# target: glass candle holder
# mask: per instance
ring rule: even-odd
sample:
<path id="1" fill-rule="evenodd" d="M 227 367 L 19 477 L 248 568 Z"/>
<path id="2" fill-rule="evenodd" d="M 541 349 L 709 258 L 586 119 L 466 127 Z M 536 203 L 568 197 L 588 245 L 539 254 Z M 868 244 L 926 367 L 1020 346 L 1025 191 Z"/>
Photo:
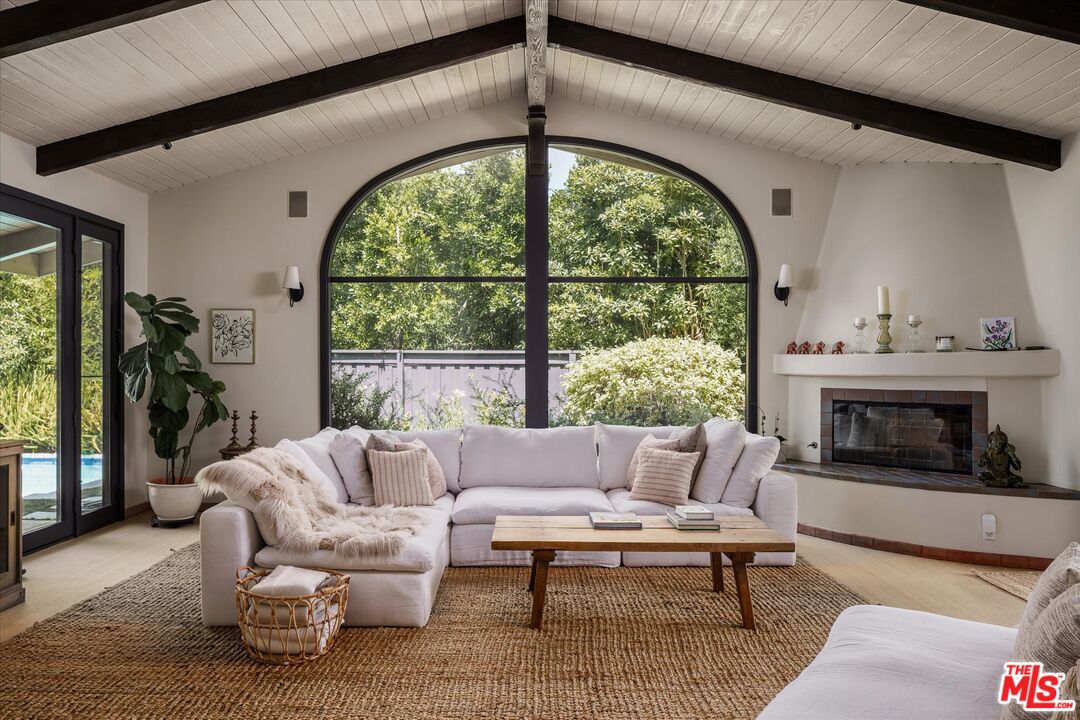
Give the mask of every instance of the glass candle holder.
<path id="1" fill-rule="evenodd" d="M 852 326 L 856 329 L 855 339 L 855 347 L 854 354 L 864 354 L 867 352 L 864 348 L 866 340 L 864 331 L 868 324 L 864 318 L 856 318 Z"/>
<path id="2" fill-rule="evenodd" d="M 923 352 L 919 346 L 920 336 L 919 327 L 923 322 L 919 319 L 909 319 L 907 323 L 910 329 L 908 337 L 909 341 L 909 347 L 907 352 L 912 353 L 919 353 Z"/>

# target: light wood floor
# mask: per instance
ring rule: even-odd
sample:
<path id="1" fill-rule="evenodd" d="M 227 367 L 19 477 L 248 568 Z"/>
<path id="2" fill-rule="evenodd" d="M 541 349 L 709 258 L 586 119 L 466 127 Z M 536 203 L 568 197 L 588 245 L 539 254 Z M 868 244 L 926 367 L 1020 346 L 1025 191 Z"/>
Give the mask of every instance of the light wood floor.
<path id="1" fill-rule="evenodd" d="M 1022 613 L 1025 602 L 973 576 L 975 566 L 881 552 L 802 535 L 798 537 L 798 553 L 872 603 L 934 612 L 955 617 L 1003 625 L 1016 625 Z M 175 529 L 156 529 L 149 526 L 149 514 L 145 514 L 28 556 L 24 581 L 28 601 L 0 614 L 0 641 L 147 568 L 173 551 L 199 539 L 197 524 Z"/>

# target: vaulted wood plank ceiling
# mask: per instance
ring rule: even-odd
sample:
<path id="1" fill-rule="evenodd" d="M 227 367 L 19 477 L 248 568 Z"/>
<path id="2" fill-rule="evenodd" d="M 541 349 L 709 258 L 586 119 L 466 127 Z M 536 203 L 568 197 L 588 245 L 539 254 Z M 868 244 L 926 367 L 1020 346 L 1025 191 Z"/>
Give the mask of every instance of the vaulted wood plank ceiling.
<path id="1" fill-rule="evenodd" d="M 709 0 L 553 0 L 550 11 L 560 17 L 915 105 L 1056 138 L 1080 129 L 1080 46 L 892 0 Z M 0 129 L 37 146 L 519 14 L 522 0 L 429 0 L 379 1 L 216 0 L 0 60 Z M 93 169 L 140 189 L 156 191 L 514 97 L 521 97 L 524 117 L 525 71 L 523 50 L 515 50 L 175 142 L 171 151 L 155 148 L 96 163 Z M 926 162 L 1001 162 L 976 154 L 868 128 L 855 131 L 845 122 L 553 48 L 548 51 L 549 94 L 833 163 Z M 0 8 L 22 3 L 0 0 Z"/>

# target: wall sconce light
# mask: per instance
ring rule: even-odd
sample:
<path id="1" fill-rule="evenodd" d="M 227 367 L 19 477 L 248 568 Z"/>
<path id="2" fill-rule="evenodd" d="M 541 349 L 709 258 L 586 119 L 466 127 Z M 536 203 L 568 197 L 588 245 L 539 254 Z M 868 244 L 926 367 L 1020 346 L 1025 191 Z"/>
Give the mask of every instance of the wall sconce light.
<path id="1" fill-rule="evenodd" d="M 783 302 L 785 306 L 788 306 L 788 300 L 792 283 L 792 273 L 790 264 L 782 264 L 780 268 L 779 277 L 774 286 L 774 294 L 777 299 Z"/>
<path id="2" fill-rule="evenodd" d="M 285 270 L 282 287 L 288 291 L 290 308 L 297 302 L 301 301 L 304 295 L 304 287 L 299 278 L 298 266 L 287 266 Z"/>

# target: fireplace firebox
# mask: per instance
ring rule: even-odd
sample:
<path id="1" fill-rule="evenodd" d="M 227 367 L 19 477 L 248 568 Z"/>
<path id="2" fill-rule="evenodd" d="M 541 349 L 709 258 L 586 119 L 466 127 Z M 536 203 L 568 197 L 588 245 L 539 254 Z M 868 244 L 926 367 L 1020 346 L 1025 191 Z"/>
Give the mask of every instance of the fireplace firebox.
<path id="1" fill-rule="evenodd" d="M 822 392 L 821 459 L 823 463 L 851 463 L 972 475 L 976 471 L 975 460 L 986 446 L 987 417 L 986 392 L 950 391 L 911 391 L 864 389 L 824 388 Z"/>

